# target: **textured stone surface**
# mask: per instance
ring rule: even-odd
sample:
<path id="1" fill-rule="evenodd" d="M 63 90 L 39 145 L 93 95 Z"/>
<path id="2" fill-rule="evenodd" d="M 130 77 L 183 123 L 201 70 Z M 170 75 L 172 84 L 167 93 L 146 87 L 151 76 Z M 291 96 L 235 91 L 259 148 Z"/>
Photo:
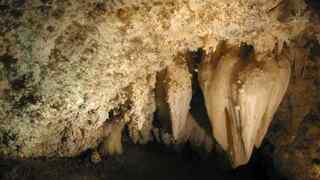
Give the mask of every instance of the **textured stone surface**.
<path id="1" fill-rule="evenodd" d="M 169 132 L 173 135 L 173 139 L 178 142 L 182 142 L 187 138 L 185 137 L 187 133 L 185 133 L 186 127 L 187 118 L 190 108 L 190 104 L 192 96 L 192 84 L 191 75 L 189 71 L 186 59 L 182 56 L 176 58 L 175 62 L 162 71 L 157 74 L 157 79 L 155 92 L 157 108 L 156 117 L 160 128 L 161 128 L 165 131 Z"/>
<path id="2" fill-rule="evenodd" d="M 283 42 L 290 44 L 302 31 L 316 31 L 309 27 L 309 13 L 307 5 L 299 0 L 289 0 L 284 2 L 260 0 L 223 1 L 219 0 L 163 0 L 111 1 L 97 0 L 93 1 L 49 0 L 45 1 L 35 0 L 26 1 L 10 0 L 1 0 L 0 6 L 0 155 L 6 157 L 69 156 L 77 155 L 86 149 L 95 147 L 100 143 L 104 124 L 108 124 L 119 111 L 124 111 L 124 119 L 128 124 L 130 134 L 134 141 L 143 143 L 151 139 L 150 130 L 155 109 L 154 100 L 155 74 L 173 62 L 178 54 L 201 47 L 205 49 L 216 46 L 218 40 L 227 39 L 230 43 L 237 44 L 243 41 L 253 45 L 258 53 L 273 50 L 277 42 L 280 48 Z M 131 108 L 122 108 L 127 105 Z M 306 93 L 311 89 L 306 88 Z M 298 103 L 294 103 L 299 109 Z"/>
<path id="3" fill-rule="evenodd" d="M 247 164 L 250 159 L 254 147 L 259 148 L 273 118 L 274 114 L 282 100 L 288 86 L 291 72 L 288 48 L 283 48 L 280 55 L 276 52 L 258 55 L 254 52 L 253 48 L 246 45 L 231 47 L 225 42 L 221 42 L 214 52 L 209 52 L 207 56 L 200 65 L 199 72 L 199 83 L 203 92 L 207 111 L 209 116 L 212 129 L 212 135 L 229 155 L 234 167 Z"/>
<path id="4" fill-rule="evenodd" d="M 104 5 L 97 2 L 54 1 L 43 2 L 32 1 L 23 3 L 17 8 L 14 2 L 8 4 L 8 12 L 4 11 L 3 26 L 1 39 L 2 43 L 1 52 L 1 74 L 2 94 L 0 102 L 1 110 L 1 154 L 13 156 L 45 156 L 57 155 L 70 156 L 75 155 L 88 148 L 96 145 L 102 124 L 110 118 L 110 111 L 127 101 L 129 96 L 135 101 L 136 88 L 130 83 L 144 79 L 148 75 L 164 66 L 171 59 L 172 53 L 165 51 L 159 55 L 160 47 L 154 44 L 156 35 L 145 38 L 141 35 L 135 34 L 143 31 L 137 23 L 124 22 L 118 13 L 111 14 L 104 9 Z M 151 117 L 142 117 L 139 104 L 137 109 L 131 110 L 141 119 Z M 142 99 L 143 103 L 149 103 L 147 87 L 145 90 L 146 98 Z M 14 17 L 11 10 L 19 11 L 22 16 Z M 125 28 L 126 24 L 136 27 Z M 139 94 L 139 99 L 143 97 L 143 94 Z M 16 25 L 11 28 L 10 23 Z"/>

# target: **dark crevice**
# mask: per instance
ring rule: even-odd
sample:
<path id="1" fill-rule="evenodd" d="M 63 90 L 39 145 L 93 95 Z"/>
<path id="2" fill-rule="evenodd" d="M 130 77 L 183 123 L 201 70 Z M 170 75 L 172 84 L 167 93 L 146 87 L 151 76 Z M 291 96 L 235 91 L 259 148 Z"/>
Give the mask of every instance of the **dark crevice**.
<path id="1" fill-rule="evenodd" d="M 14 103 L 13 108 L 18 110 L 19 109 L 20 109 L 28 105 L 28 104 L 32 104 L 34 105 L 36 104 L 41 100 L 40 97 L 36 96 L 32 94 L 28 94 L 23 96 L 18 100 L 18 101 Z"/>
<path id="2" fill-rule="evenodd" d="M 0 63 L 2 63 L 6 69 L 11 70 L 13 69 L 15 64 L 17 63 L 17 59 L 11 56 L 6 54 L 7 55 L 0 56 Z"/>
<path id="3" fill-rule="evenodd" d="M 170 113 L 170 109 L 168 103 L 166 102 L 166 98 L 165 98 L 167 93 L 166 88 L 167 86 L 165 81 L 166 71 L 167 70 L 163 70 L 157 74 L 156 86 L 155 91 L 156 105 L 157 109 L 156 107 L 155 117 L 153 122 L 153 126 L 157 128 L 161 129 L 161 131 L 166 132 L 171 134 L 172 132 L 172 127 Z"/>
<path id="4" fill-rule="evenodd" d="M 316 38 L 317 37 L 313 37 L 311 40 L 310 39 L 306 45 L 306 49 L 307 48 L 309 52 L 308 52 L 310 60 L 314 61 L 318 58 L 320 58 L 320 45 Z M 319 10 L 320 12 L 320 9 Z"/>
<path id="5" fill-rule="evenodd" d="M 122 104 L 120 104 L 115 108 L 111 110 L 108 112 L 108 116 L 110 120 L 116 119 L 120 119 L 116 117 L 124 116 L 122 115 L 129 110 L 130 110 L 131 106 L 131 102 L 128 100 L 126 101 Z"/>
<path id="6" fill-rule="evenodd" d="M 305 1 L 309 7 L 313 10 L 314 10 L 314 12 L 320 15 L 320 1 L 318 0 L 305 0 Z"/>
<path id="7" fill-rule="evenodd" d="M 242 42 L 240 45 L 240 57 L 241 59 L 247 61 L 245 60 L 249 60 L 251 55 L 253 54 L 254 48 L 252 45 Z"/>
<path id="8" fill-rule="evenodd" d="M 200 126 L 204 128 L 207 132 L 207 133 L 211 133 L 211 127 L 210 122 L 205 105 L 204 95 L 203 95 L 202 91 L 198 82 L 198 75 L 197 70 L 199 66 L 205 55 L 205 51 L 200 48 L 195 51 L 191 51 L 187 53 L 187 59 L 188 63 L 189 71 L 192 75 L 192 97 L 190 107 L 191 107 L 190 111 L 195 120 L 199 123 Z"/>

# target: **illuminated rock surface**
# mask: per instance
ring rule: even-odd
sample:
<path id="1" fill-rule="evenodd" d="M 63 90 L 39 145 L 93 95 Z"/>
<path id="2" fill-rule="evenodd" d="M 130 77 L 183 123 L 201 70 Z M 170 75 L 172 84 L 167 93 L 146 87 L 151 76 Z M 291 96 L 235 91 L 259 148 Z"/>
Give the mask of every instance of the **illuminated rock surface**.
<path id="1" fill-rule="evenodd" d="M 288 49 L 282 49 L 280 54 L 272 53 L 274 54 L 264 54 L 257 56 L 251 47 L 245 47 L 246 45 L 235 47 L 229 47 L 225 42 L 221 42 L 216 49 L 214 53 L 210 52 L 200 65 L 199 74 L 199 82 L 203 90 L 206 107 L 212 126 L 212 133 L 224 150 L 228 152 L 232 160 L 235 167 L 245 164 L 249 161 L 254 147 L 259 148 L 277 109 L 288 87 L 291 71 L 288 53 Z"/>
<path id="2" fill-rule="evenodd" d="M 137 143 L 145 143 L 152 140 L 153 121 L 156 108 L 155 96 L 156 74 L 175 62 L 177 56 L 201 48 L 207 51 L 217 45 L 220 40 L 226 40 L 232 45 L 238 45 L 242 42 L 252 45 L 258 54 L 270 52 L 277 47 L 281 50 L 284 41 L 293 55 L 297 51 L 293 48 L 303 48 L 310 57 L 312 40 L 314 45 L 319 39 L 318 17 L 303 0 L 274 1 L 258 0 L 224 1 L 218 0 L 166 0 L 162 1 L 154 0 L 89 1 L 53 0 L 44 1 L 40 0 L 20 1 L 10 1 L 0 2 L 0 157 L 40 157 L 75 156 L 88 149 L 98 147 L 104 139 L 104 127 L 113 121 L 117 115 L 122 114 L 131 139 Z M 319 93 L 317 84 L 319 80 L 318 61 L 314 59 L 306 62 L 296 60 L 297 66 L 291 67 L 298 77 L 290 82 L 288 92 L 277 114 L 267 137 L 277 150 L 292 144 L 289 137 L 298 136 L 305 138 L 304 133 L 296 134 L 304 124 L 303 118 L 311 112 L 318 113 Z M 288 143 L 281 142 L 282 137 L 288 137 Z M 283 164 L 287 166 L 287 161 L 278 158 Z M 288 129 L 291 120 L 298 123 L 292 123 Z"/>

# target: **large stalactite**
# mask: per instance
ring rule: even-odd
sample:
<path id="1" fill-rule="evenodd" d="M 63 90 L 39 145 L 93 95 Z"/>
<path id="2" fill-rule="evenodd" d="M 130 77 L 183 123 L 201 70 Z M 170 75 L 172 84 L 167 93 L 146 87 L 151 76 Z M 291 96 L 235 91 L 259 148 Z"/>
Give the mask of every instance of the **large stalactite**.
<path id="1" fill-rule="evenodd" d="M 290 64 L 286 49 L 281 50 L 281 54 L 269 54 L 255 55 L 250 48 L 245 45 L 234 47 L 226 47 L 225 42 L 221 42 L 213 54 L 209 55 L 202 63 L 199 70 L 199 79 L 204 95 L 206 103 L 206 107 L 213 127 L 213 135 L 224 149 L 229 152 L 235 167 L 245 164 L 249 161 L 254 146 L 259 148 L 277 109 L 285 93 L 289 83 L 290 71 Z"/>

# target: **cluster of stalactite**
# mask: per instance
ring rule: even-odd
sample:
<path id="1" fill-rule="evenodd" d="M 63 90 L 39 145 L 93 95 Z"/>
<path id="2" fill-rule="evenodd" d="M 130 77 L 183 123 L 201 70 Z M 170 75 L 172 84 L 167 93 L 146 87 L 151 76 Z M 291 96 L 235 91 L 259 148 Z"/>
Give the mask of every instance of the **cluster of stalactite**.
<path id="1" fill-rule="evenodd" d="M 229 154 L 235 168 L 236 167 L 247 163 L 252 153 L 254 146 L 258 148 L 261 144 L 276 111 L 285 93 L 289 83 L 290 73 L 290 63 L 287 49 L 283 48 L 279 53 L 273 52 L 262 54 L 255 54 L 253 47 L 244 43 L 238 46 L 230 46 L 223 40 L 215 49 L 207 53 L 203 59 L 198 70 L 198 80 L 204 95 L 205 104 L 210 120 L 213 136 L 222 147 Z M 186 62 L 180 61 L 180 65 L 172 65 L 162 72 L 158 74 L 158 85 L 156 90 L 158 97 L 158 117 L 162 123 L 162 128 L 166 128 L 172 131 L 174 141 L 180 142 L 184 142 L 188 140 L 192 143 L 197 144 L 203 144 L 210 148 L 211 142 L 210 134 L 206 133 L 204 129 L 193 119 L 189 111 L 192 92 L 191 79 Z"/>

